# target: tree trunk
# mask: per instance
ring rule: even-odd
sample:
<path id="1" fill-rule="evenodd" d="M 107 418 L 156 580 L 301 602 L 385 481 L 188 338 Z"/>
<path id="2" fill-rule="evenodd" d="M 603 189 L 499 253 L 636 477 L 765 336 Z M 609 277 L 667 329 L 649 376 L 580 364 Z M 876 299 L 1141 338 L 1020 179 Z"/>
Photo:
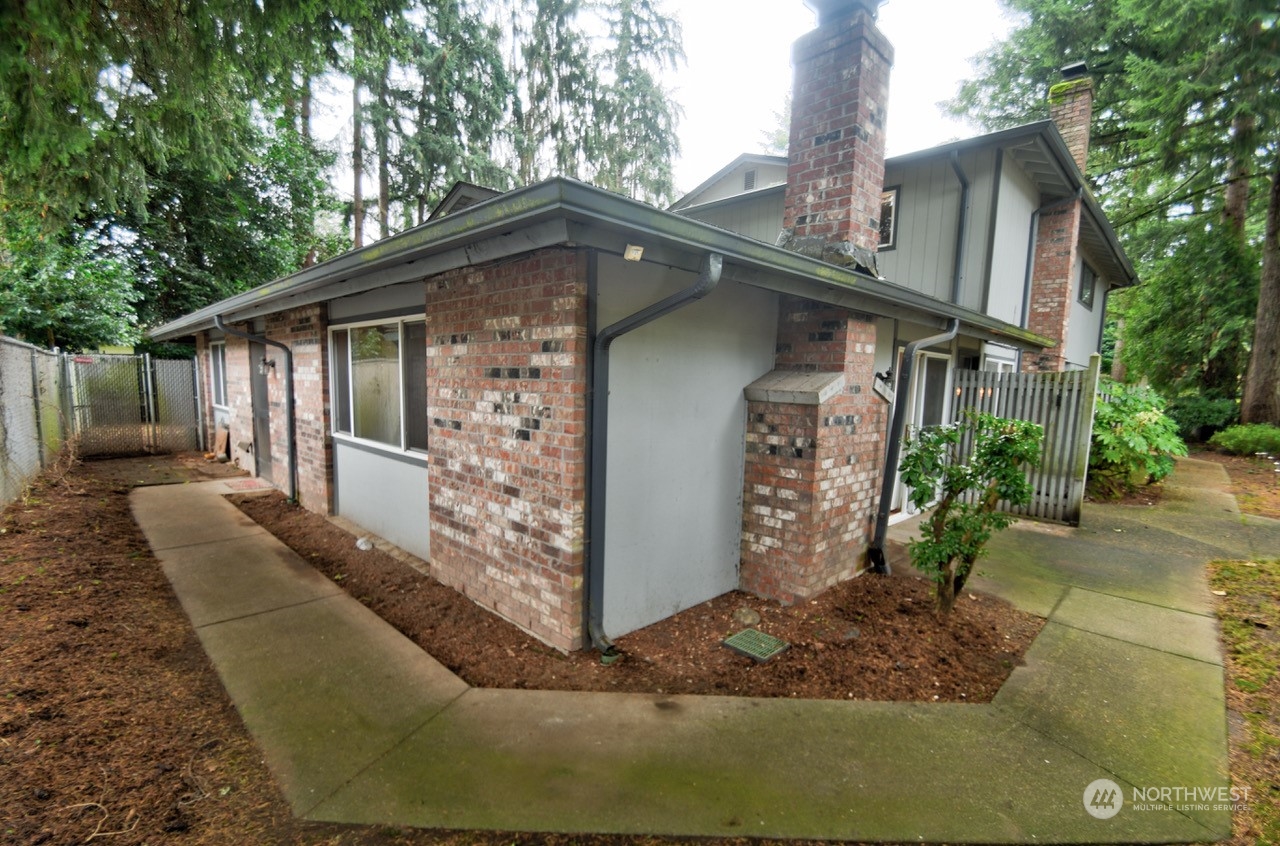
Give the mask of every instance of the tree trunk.
<path id="1" fill-rule="evenodd" d="M 304 80 L 299 105 L 299 122 L 298 127 L 301 138 L 309 152 L 314 149 L 311 123 L 312 113 L 312 102 L 311 79 L 308 75 Z M 317 262 L 317 249 L 315 241 L 315 223 L 309 208 L 304 225 L 304 230 L 309 243 L 308 249 L 303 259 L 302 267 L 312 267 Z"/>
<path id="2" fill-rule="evenodd" d="M 1127 381 L 1127 368 L 1123 360 L 1123 355 L 1125 323 L 1124 318 L 1118 318 L 1117 323 L 1110 376 L 1113 380 L 1123 383 Z"/>
<path id="3" fill-rule="evenodd" d="M 377 82 L 377 108 L 374 123 L 374 132 L 377 161 L 378 183 L 379 235 L 383 240 L 390 235 L 390 212 L 389 208 L 390 192 L 389 138 L 390 126 L 390 112 L 387 95 L 389 67 L 384 64 Z"/>
<path id="4" fill-rule="evenodd" d="M 353 243 L 355 248 L 362 248 L 364 239 L 364 208 L 362 182 L 364 167 L 363 132 L 362 107 L 360 98 L 359 81 L 353 79 L 353 149 L 352 160 L 354 173 L 352 211 Z"/>
<path id="5" fill-rule="evenodd" d="M 1255 321 L 1253 342 L 1241 411 L 1241 420 L 1246 423 L 1267 423 L 1280 426 L 1280 161 L 1276 162 L 1270 180 L 1258 304 Z"/>

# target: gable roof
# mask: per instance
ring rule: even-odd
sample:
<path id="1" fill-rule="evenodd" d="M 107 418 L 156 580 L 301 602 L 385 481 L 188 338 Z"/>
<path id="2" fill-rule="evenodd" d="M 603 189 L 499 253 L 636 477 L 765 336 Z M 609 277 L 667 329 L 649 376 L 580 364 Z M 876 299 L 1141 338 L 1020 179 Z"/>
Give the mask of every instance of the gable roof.
<path id="1" fill-rule="evenodd" d="M 154 329 L 148 335 L 158 340 L 174 339 L 212 328 L 215 315 L 233 323 L 304 305 L 321 302 L 553 246 L 586 247 L 621 255 L 629 243 L 645 247 L 645 259 L 696 272 L 709 252 L 723 256 L 722 279 L 886 317 L 901 317 L 939 328 L 958 318 L 963 334 L 1027 349 L 1050 347 L 1051 340 L 983 314 L 868 275 L 812 259 L 569 179 L 556 178 L 496 197 L 226 299 Z"/>
<path id="2" fill-rule="evenodd" d="M 1106 278 L 1116 285 L 1127 286 L 1136 283 L 1137 275 L 1110 222 L 1068 149 L 1056 125 L 1048 119 L 887 158 L 885 171 L 984 147 L 1003 148 L 1032 180 L 1043 197 L 1053 201 L 1080 192 L 1084 205 L 1080 238 Z M 747 154 L 739 157 L 671 206 L 672 211 L 684 211 L 697 206 L 704 208 L 741 201 L 748 197 L 785 190 L 785 186 L 773 186 L 703 203 L 697 200 L 746 161 L 764 164 L 787 164 L 787 157 Z"/>
<path id="3" fill-rule="evenodd" d="M 789 161 L 787 157 L 766 154 L 744 153 L 736 158 L 682 197 L 668 208 L 672 211 L 677 211 L 697 204 L 701 197 L 736 170 L 746 165 L 781 166 L 785 171 Z M 775 188 L 779 186 L 768 186 L 761 190 L 766 190 L 771 187 Z"/>

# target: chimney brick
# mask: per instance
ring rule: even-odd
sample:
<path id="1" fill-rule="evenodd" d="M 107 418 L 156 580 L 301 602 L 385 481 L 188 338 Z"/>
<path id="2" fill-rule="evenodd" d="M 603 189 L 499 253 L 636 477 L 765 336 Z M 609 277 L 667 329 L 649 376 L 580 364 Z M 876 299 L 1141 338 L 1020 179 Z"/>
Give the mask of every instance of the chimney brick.
<path id="1" fill-rule="evenodd" d="M 1064 80 L 1051 87 L 1049 93 L 1050 116 L 1064 139 L 1073 158 L 1082 172 L 1086 172 L 1090 140 L 1093 99 L 1093 79 L 1086 76 Z"/>
<path id="2" fill-rule="evenodd" d="M 874 272 L 874 257 L 879 241 L 880 198 L 884 177 L 885 122 L 890 68 L 893 60 L 893 48 L 874 23 L 879 0 L 810 0 L 809 5 L 821 15 L 818 28 L 797 41 L 793 49 L 794 76 L 788 177 L 781 245 L 807 255 L 845 265 L 856 263 Z"/>

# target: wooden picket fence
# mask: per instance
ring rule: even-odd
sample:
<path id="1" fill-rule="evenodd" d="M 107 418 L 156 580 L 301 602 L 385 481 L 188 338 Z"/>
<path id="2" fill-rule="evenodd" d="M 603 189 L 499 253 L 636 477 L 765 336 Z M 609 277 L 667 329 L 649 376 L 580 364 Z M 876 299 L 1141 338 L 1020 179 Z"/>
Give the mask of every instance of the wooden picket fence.
<path id="1" fill-rule="evenodd" d="M 1045 433 L 1040 464 L 1029 476 L 1034 492 L 1030 505 L 1012 508 L 1005 502 L 1003 510 L 1022 516 L 1076 526 L 1080 522 L 1089 458 L 1089 450 L 1100 375 L 1100 356 L 1093 355 L 1088 369 L 1058 373 L 999 373 L 983 371 L 955 371 L 952 420 L 959 420 L 963 410 L 970 409 L 1003 417 L 1034 422 L 1044 427 Z M 961 460 L 968 459 L 962 447 Z"/>

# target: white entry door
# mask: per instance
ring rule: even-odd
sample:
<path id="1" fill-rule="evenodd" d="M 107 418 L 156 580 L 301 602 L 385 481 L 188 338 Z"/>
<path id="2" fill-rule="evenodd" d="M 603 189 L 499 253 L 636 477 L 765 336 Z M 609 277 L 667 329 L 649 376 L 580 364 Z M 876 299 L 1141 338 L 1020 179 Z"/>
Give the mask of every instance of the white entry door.
<path id="1" fill-rule="evenodd" d="M 907 413 L 908 429 L 905 436 L 924 427 L 942 425 L 951 422 L 949 398 L 952 388 L 951 354 L 918 352 L 913 370 L 914 382 Z M 903 517 L 916 512 L 907 501 L 906 491 L 899 476 L 894 489 L 893 510 Z"/>

